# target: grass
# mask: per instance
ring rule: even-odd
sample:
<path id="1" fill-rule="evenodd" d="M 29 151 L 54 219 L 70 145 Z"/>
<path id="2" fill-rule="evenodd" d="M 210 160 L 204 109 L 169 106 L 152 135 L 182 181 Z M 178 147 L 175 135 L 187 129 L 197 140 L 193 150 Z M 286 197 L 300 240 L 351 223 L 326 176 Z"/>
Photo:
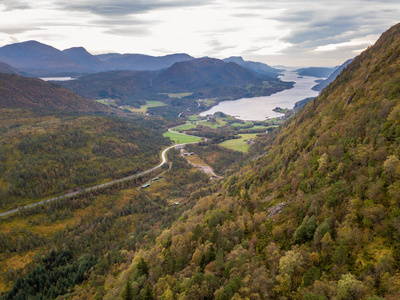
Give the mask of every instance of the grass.
<path id="1" fill-rule="evenodd" d="M 170 139 L 176 143 L 182 144 L 185 143 L 197 142 L 201 140 L 201 138 L 192 136 L 185 135 L 168 131 L 163 134 L 164 137 L 169 137 Z"/>
<path id="2" fill-rule="evenodd" d="M 203 166 L 210 166 L 202 160 L 198 155 L 192 155 L 184 157 L 190 162 L 193 164 Z"/>
<path id="3" fill-rule="evenodd" d="M 216 101 L 211 99 L 203 99 L 201 100 L 196 100 L 201 104 L 202 104 L 207 107 L 212 106 L 216 104 Z"/>
<path id="4" fill-rule="evenodd" d="M 96 101 L 96 102 L 106 105 L 116 105 L 115 100 L 111 99 L 99 99 L 94 101 Z"/>
<path id="5" fill-rule="evenodd" d="M 242 124 L 243 123 L 239 123 L 235 122 L 236 123 L 232 123 L 230 124 L 234 127 L 240 127 L 247 126 L 254 123 L 250 122 L 246 122 Z"/>
<path id="6" fill-rule="evenodd" d="M 174 128 L 174 131 L 184 130 L 188 130 L 196 127 L 196 124 L 187 123 L 187 124 L 182 125 L 178 127 Z"/>
<path id="7" fill-rule="evenodd" d="M 196 121 L 202 118 L 198 115 L 191 115 L 189 118 L 190 121 Z"/>
<path id="8" fill-rule="evenodd" d="M 169 98 L 181 98 L 192 95 L 194 93 L 192 92 L 188 93 L 171 93 L 167 94 Z"/>
<path id="9" fill-rule="evenodd" d="M 199 124 L 210 127 L 215 129 L 216 128 L 221 127 L 225 125 L 226 125 L 227 122 L 219 118 L 215 118 L 216 122 L 214 123 L 208 121 L 204 122 L 202 122 Z"/>
<path id="10" fill-rule="evenodd" d="M 247 144 L 247 141 L 252 138 L 253 139 L 259 134 L 242 134 L 241 133 L 240 138 L 237 139 L 227 140 L 219 144 L 221 146 L 232 150 L 239 151 L 245 153 L 247 153 L 250 147 L 251 146 Z"/>
<path id="11" fill-rule="evenodd" d="M 146 101 L 146 105 L 143 105 L 139 108 L 125 107 L 128 109 L 132 112 L 135 113 L 141 114 L 145 114 L 147 113 L 147 109 L 152 107 L 165 106 L 166 104 L 160 101 Z"/>

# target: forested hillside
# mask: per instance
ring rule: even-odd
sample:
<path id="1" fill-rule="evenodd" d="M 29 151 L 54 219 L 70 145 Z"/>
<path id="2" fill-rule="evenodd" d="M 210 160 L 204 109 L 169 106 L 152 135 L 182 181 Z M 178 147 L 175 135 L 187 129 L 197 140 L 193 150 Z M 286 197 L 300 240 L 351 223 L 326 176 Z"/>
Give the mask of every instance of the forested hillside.
<path id="1" fill-rule="evenodd" d="M 142 299 L 295 299 L 313 300 L 334 299 L 399 299 L 400 295 L 400 81 L 400 23 L 383 34 L 376 44 L 358 56 L 320 96 L 310 102 L 278 129 L 257 140 L 254 148 L 262 155 L 237 171 L 224 170 L 227 177 L 219 181 L 211 181 L 204 174 L 194 170 L 175 152 L 170 153 L 171 167 L 146 190 L 140 188 L 141 179 L 97 193 L 85 194 L 70 200 L 63 200 L 0 220 L 0 262 L 5 278 L 0 281 L 0 290 L 7 291 L 0 299 L 25 299 L 31 297 L 51 299 Z M 209 161 L 219 166 L 219 151 L 214 149 Z"/>
<path id="2" fill-rule="evenodd" d="M 383 34 L 376 44 L 354 60 L 324 93 L 287 122 L 280 130 L 263 141 L 267 154 L 215 186 L 219 191 L 202 198 L 169 229 L 164 230 L 157 239 L 136 250 L 131 263 L 123 266 L 120 273 L 106 280 L 104 299 L 122 298 L 194 299 L 398 299 L 400 287 L 399 269 L 400 265 L 399 199 L 400 173 L 399 121 L 400 101 L 399 87 L 400 39 L 400 24 Z M 91 291 L 87 288 L 74 294 L 77 300 Z"/>
<path id="3" fill-rule="evenodd" d="M 159 163 L 161 149 L 170 143 L 161 134 L 164 130 L 164 122 L 157 119 L 150 121 L 140 117 L 132 119 L 123 119 L 112 117 L 69 114 L 49 115 L 41 115 L 24 110 L 5 110 L 0 110 L 1 120 L 0 142 L 2 145 L 0 149 L 0 211 L 49 196 L 55 195 L 96 183 L 118 178 L 144 170 Z"/>
<path id="4" fill-rule="evenodd" d="M 42 110 L 56 110 L 80 112 L 106 112 L 110 110 L 106 107 L 96 102 L 82 97 L 62 87 L 44 81 L 39 79 L 29 78 L 16 75 L 6 74 L 0 74 L 0 109 L 9 108 L 28 108 Z"/>

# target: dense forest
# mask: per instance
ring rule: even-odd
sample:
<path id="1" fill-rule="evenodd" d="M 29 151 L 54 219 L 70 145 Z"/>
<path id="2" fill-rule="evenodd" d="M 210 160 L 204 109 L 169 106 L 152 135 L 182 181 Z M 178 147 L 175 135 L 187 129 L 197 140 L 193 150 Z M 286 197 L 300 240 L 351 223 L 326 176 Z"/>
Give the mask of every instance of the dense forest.
<path id="1" fill-rule="evenodd" d="M 106 116 L 95 116 L 70 114 L 48 115 L 39 116 L 34 112 L 15 110 L 11 111 L 3 111 L 2 129 L 0 133 L 0 141 L 2 145 L 0 149 L 0 211 L 37 199 L 62 193 L 74 189 L 80 189 L 107 179 L 114 179 L 139 172 L 155 165 L 160 161 L 159 152 L 171 142 L 162 136 L 166 123 L 161 119 L 155 118 L 148 120 L 140 116 L 128 119 Z"/>
<path id="2" fill-rule="evenodd" d="M 0 299 L 48 298 L 73 299 L 293 299 L 313 300 L 334 299 L 365 299 L 369 300 L 396 299 L 400 298 L 400 126 L 400 23 L 383 34 L 376 44 L 365 51 L 346 67 L 338 78 L 276 130 L 258 138 L 249 155 L 260 155 L 241 166 L 235 159 L 227 169 L 219 148 L 213 145 L 203 157 L 226 177 L 216 181 L 190 167 L 176 150 L 169 154 L 170 166 L 152 182 L 150 175 L 96 192 L 84 194 L 30 210 L 0 220 L 0 263 L 4 273 L 0 288 L 4 293 Z M 13 151 L 23 151 L 31 146 L 26 140 L 24 147 Z M 139 187 L 144 181 L 152 184 L 145 189 Z M 79 142 L 82 136 L 77 132 L 76 138 Z M 195 150 L 201 154 L 200 144 Z"/>

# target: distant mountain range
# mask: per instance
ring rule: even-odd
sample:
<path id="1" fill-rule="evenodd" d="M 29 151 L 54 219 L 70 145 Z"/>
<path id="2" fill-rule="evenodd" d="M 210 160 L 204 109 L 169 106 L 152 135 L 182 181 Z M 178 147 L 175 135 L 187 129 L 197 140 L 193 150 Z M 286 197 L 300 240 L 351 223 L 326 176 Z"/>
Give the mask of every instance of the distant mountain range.
<path id="1" fill-rule="evenodd" d="M 93 55 L 82 47 L 75 47 L 61 51 L 48 45 L 35 41 L 26 41 L 28 42 L 17 43 L 4 46 L 0 48 L 0 61 L 9 65 L 19 71 L 34 77 L 59 76 L 69 76 L 102 72 L 107 71 L 129 70 L 132 71 L 154 71 L 168 68 L 178 62 L 193 60 L 195 58 L 187 54 L 181 53 L 162 56 L 152 56 L 140 54 L 126 54 L 112 53 L 97 55 Z M 231 57 L 224 60 L 227 62 L 233 62 L 258 74 L 276 77 L 281 70 L 275 69 L 265 64 L 245 61 L 240 57 Z"/>
<path id="2" fill-rule="evenodd" d="M 335 69 L 334 72 L 332 72 L 328 78 L 322 81 L 313 87 L 312 89 L 316 91 L 320 91 L 327 86 L 336 79 L 336 78 L 343 70 L 346 67 L 354 60 L 352 59 L 350 59 L 348 60 L 340 66 Z"/>
<path id="3" fill-rule="evenodd" d="M 110 97 L 127 101 L 143 99 L 157 99 L 165 98 L 167 93 L 192 93 L 189 97 L 229 97 L 234 98 L 267 95 L 292 87 L 293 83 L 283 82 L 278 79 L 256 73 L 234 63 L 211 58 L 201 58 L 176 63 L 167 69 L 155 71 L 118 71 L 106 72 L 88 75 L 72 81 L 61 82 L 62 85 L 86 97 L 94 99 L 101 97 Z"/>
<path id="4" fill-rule="evenodd" d="M 114 67 L 114 70 L 133 70 L 146 71 L 144 70 L 152 71 L 167 68 L 178 62 L 186 61 L 194 59 L 193 57 L 187 54 L 173 54 L 164 56 L 156 57 L 147 55 L 139 54 L 124 54 L 112 53 L 110 54 L 96 55 L 95 57 L 110 67 L 109 70 Z"/>
<path id="5" fill-rule="evenodd" d="M 264 75 L 275 77 L 279 75 L 284 70 L 271 67 L 266 64 L 261 63 L 257 62 L 247 61 L 243 60 L 243 58 L 238 56 L 233 56 L 222 60 L 228 62 L 233 62 L 243 67 L 259 74 Z"/>

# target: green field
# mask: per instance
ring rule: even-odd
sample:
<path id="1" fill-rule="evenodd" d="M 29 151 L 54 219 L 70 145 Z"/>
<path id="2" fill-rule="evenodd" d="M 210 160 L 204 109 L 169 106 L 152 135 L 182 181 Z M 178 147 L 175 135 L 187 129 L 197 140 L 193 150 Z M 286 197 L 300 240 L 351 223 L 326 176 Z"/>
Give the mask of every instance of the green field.
<path id="1" fill-rule="evenodd" d="M 162 102 L 158 101 L 146 101 L 146 105 L 142 105 L 138 110 L 138 108 L 128 107 L 123 107 L 129 109 L 131 112 L 141 114 L 145 114 L 147 113 L 147 109 L 152 107 L 165 106 L 166 104 Z"/>
<path id="2" fill-rule="evenodd" d="M 167 94 L 169 98 L 181 98 L 192 95 L 194 93 L 190 92 L 192 93 L 171 93 Z"/>
<path id="3" fill-rule="evenodd" d="M 111 99 L 99 99 L 94 101 L 96 101 L 96 102 L 106 105 L 116 105 L 115 100 Z"/>
<path id="4" fill-rule="evenodd" d="M 199 122 L 201 125 L 210 127 L 215 129 L 216 128 L 221 127 L 225 125 L 226 125 L 227 122 L 219 118 L 215 118 L 216 122 L 215 123 L 208 121 L 204 121 L 206 122 L 201 121 Z"/>
<path id="5" fill-rule="evenodd" d="M 181 144 L 185 143 L 198 142 L 202 139 L 198 137 L 191 136 L 185 135 L 168 131 L 163 134 L 164 137 L 169 137 L 170 139 L 176 143 L 180 143 Z"/>
<path id="6" fill-rule="evenodd" d="M 196 127 L 196 124 L 193 124 L 189 122 L 189 123 L 182 125 L 178 127 L 176 127 L 172 130 L 176 131 L 183 130 L 188 130 Z"/>
<path id="7" fill-rule="evenodd" d="M 254 139 L 258 134 L 240 134 L 240 138 L 237 139 L 227 140 L 219 144 L 220 146 L 233 150 L 242 152 L 247 153 L 250 147 L 251 146 L 247 144 L 247 142 L 250 138 Z"/>
<path id="8" fill-rule="evenodd" d="M 189 115 L 189 120 L 192 121 L 196 121 L 202 118 L 198 115 L 191 115 L 190 117 Z"/>

